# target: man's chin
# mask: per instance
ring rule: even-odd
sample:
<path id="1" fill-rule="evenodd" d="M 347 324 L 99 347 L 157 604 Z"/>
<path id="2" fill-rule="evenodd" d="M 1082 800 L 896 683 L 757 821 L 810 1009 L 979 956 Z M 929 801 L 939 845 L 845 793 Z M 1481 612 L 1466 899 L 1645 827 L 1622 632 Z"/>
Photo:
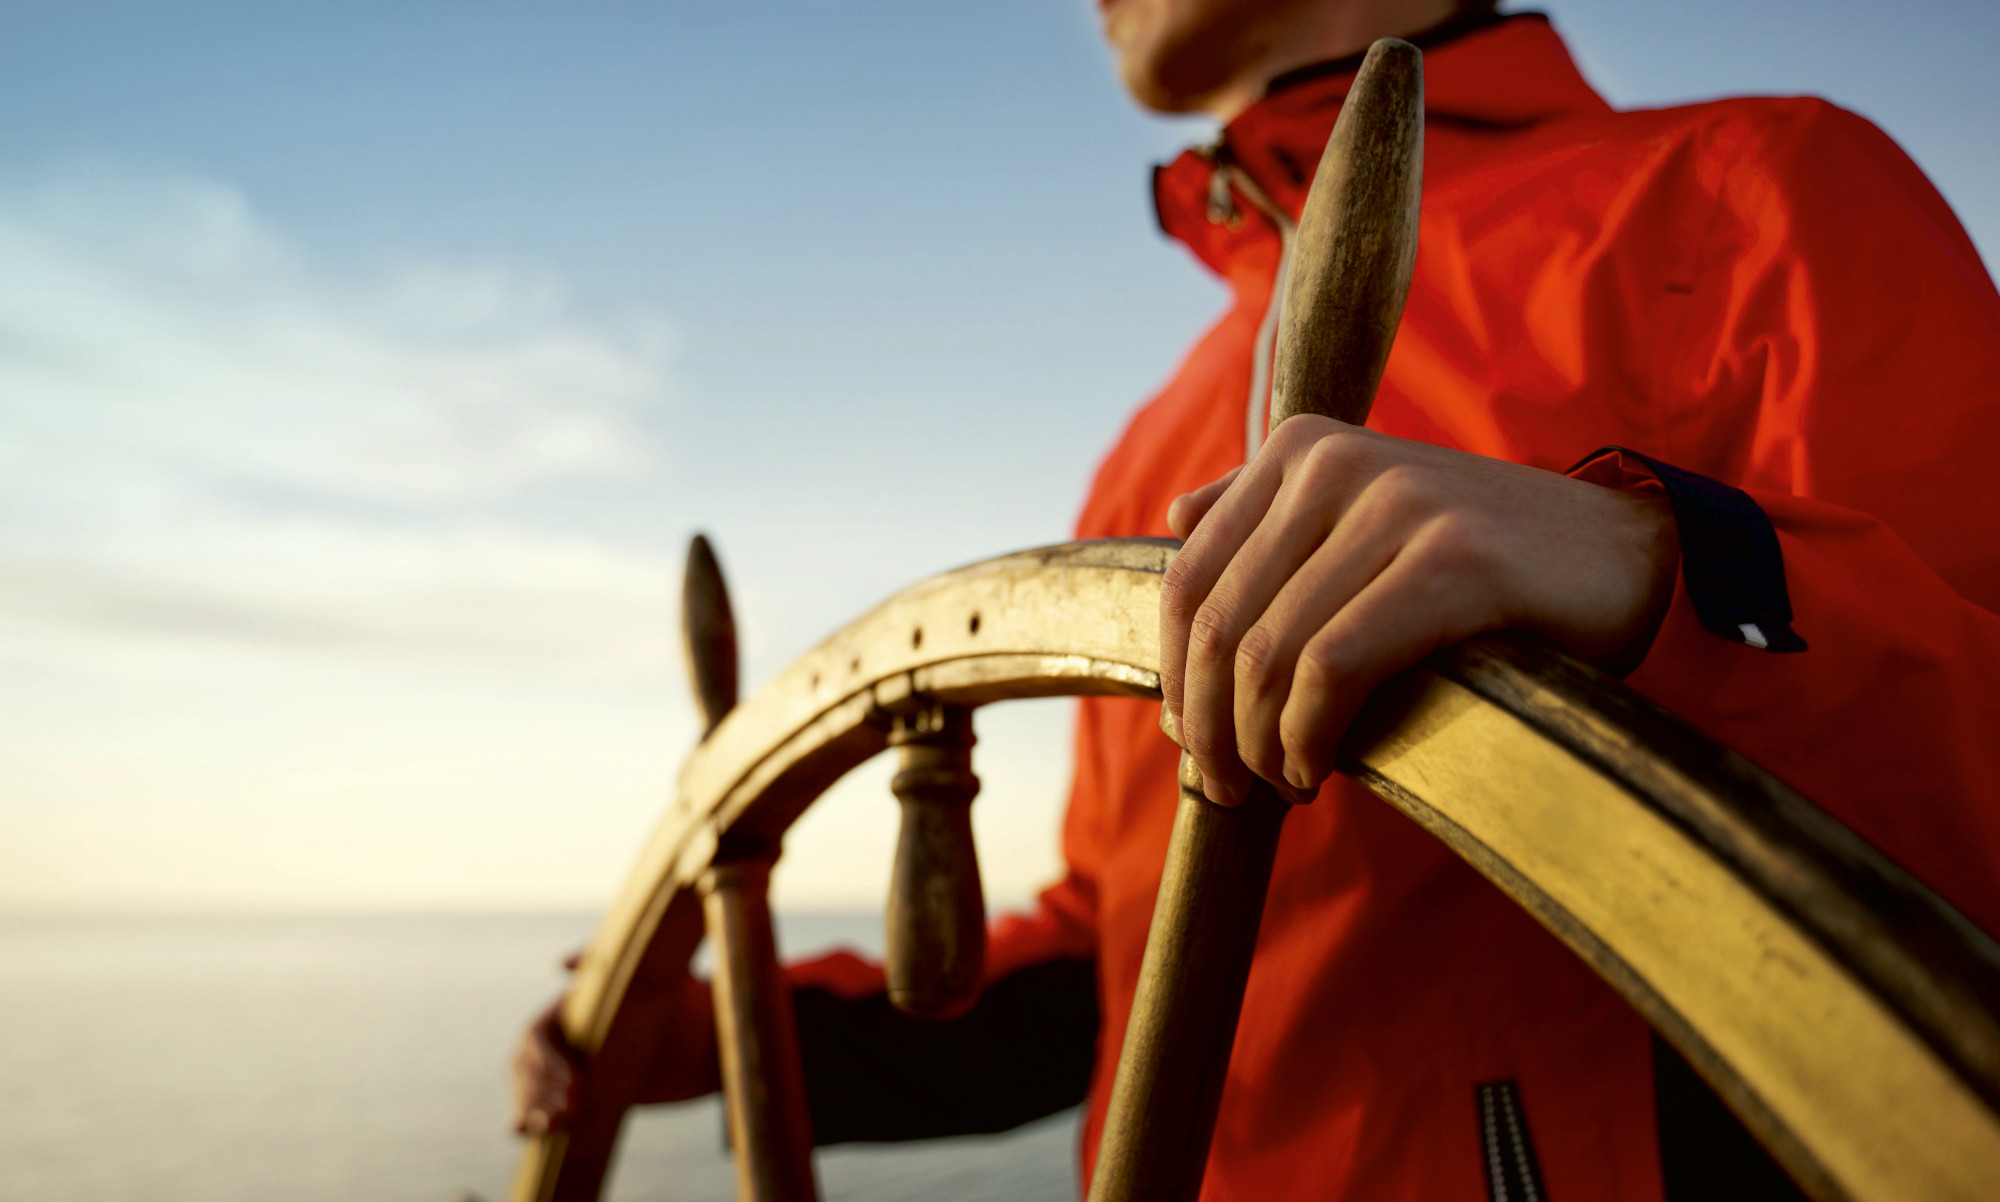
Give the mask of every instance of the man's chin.
<path id="1" fill-rule="evenodd" d="M 1164 113 L 1182 113 L 1203 110 L 1230 84 L 1232 55 L 1223 50 L 1234 42 L 1227 24 L 1198 19 L 1206 14 L 1199 7 L 1191 12 L 1147 0 L 1097 0 L 1103 34 L 1116 59 L 1118 72 L 1127 91 L 1143 108 Z"/>
<path id="2" fill-rule="evenodd" d="M 1157 77 L 1142 70 L 1125 69 L 1121 65 L 1120 79 L 1128 94 L 1141 108 L 1158 114 L 1183 114 L 1198 111 L 1203 107 L 1200 102 L 1189 98 L 1161 85 Z"/>
<path id="3" fill-rule="evenodd" d="M 1176 56 L 1158 52 L 1163 48 L 1147 47 L 1152 53 L 1128 51 L 1114 45 L 1120 79 L 1127 92 L 1142 108 L 1165 114 L 1181 114 L 1207 110 L 1228 85 L 1228 77 L 1209 68 L 1209 63 L 1177 61 Z"/>

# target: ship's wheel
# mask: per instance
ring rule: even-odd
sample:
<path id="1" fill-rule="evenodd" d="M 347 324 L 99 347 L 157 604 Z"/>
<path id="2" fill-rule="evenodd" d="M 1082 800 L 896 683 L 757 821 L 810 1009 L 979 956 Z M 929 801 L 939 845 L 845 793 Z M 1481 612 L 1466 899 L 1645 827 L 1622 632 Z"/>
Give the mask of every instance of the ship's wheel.
<path id="1" fill-rule="evenodd" d="M 1436 655 L 1375 694 L 1343 746 L 1345 769 L 1457 852 L 1570 946 L 1692 1063 L 1802 1186 L 1823 1202 L 1989 1202 L 2000 1197 L 2000 948 L 1854 834 L 1754 765 L 1604 676 L 1526 637 L 1489 636 Z M 530 1142 L 515 1182 L 515 1202 L 583 1202 L 599 1194 L 624 1114 L 660 1035 L 658 997 L 683 975 L 705 928 L 714 951 L 717 1033 L 742 1199 L 812 1199 L 811 1135 L 787 990 L 776 961 L 765 884 L 788 827 L 841 774 L 895 744 L 904 823 L 890 895 L 887 972 L 891 1001 L 916 1014 L 948 1015 L 978 988 L 986 929 L 970 828 L 972 720 L 979 707 L 1019 698 L 1081 694 L 1159 698 L 1158 616 L 1162 574 L 1177 545 L 1133 539 L 1077 543 L 1002 557 L 918 583 L 845 629 L 737 706 L 735 639 L 720 575 L 704 542 L 691 554 L 687 612 L 691 673 L 711 727 L 682 770 L 678 793 L 584 957 L 562 1012 L 566 1036 L 592 1063 L 573 1127 Z M 1230 810 L 1208 804 L 1185 784 L 1091 1187 L 1091 1202 L 1192 1202 L 1198 1192 L 1284 809 L 1271 794 Z M 1297 229 L 1273 376 L 1272 425 L 1303 411 L 1363 423 L 1400 319 L 1416 248 L 1423 117 L 1420 54 L 1388 39 L 1372 48 L 1344 104 Z"/>
<path id="2" fill-rule="evenodd" d="M 1439 654 L 1376 695 L 1344 748 L 1349 772 L 1452 847 L 1582 956 L 1690 1060 L 1810 1193 L 1824 1199 L 1991 1200 L 2000 1179 L 2000 958 L 1991 940 L 1857 837 L 1768 774 L 1612 681 L 1527 639 L 1494 636 Z M 1158 698 L 1157 619 L 1160 577 L 1176 546 L 1160 540 L 1101 540 L 1019 553 L 941 575 L 899 594 L 828 640 L 719 721 L 686 762 L 677 796 L 583 958 L 563 1015 L 569 1037 L 595 1064 L 573 1129 L 529 1143 L 513 1197 L 571 1202 L 597 1197 L 634 1084 L 622 1067 L 648 1063 L 647 982 L 679 978 L 706 929 L 717 945 L 718 995 L 733 1130 L 751 1197 L 798 1197 L 810 1133 L 799 1130 L 796 1051 L 777 1024 L 789 1017 L 776 969 L 761 879 L 786 830 L 832 782 L 901 737 L 905 762 L 959 758 L 972 711 L 1018 698 L 1093 694 Z M 963 882 L 963 865 L 944 865 L 946 879 Z"/>

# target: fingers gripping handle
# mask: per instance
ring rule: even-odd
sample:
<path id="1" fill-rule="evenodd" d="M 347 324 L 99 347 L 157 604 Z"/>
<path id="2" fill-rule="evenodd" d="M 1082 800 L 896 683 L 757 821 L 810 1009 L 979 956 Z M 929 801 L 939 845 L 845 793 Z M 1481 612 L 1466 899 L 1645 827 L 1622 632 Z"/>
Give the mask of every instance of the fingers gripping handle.
<path id="1" fill-rule="evenodd" d="M 1217 807 L 1202 796 L 1199 773 L 1184 755 L 1176 820 L 1092 1182 L 1090 1202 L 1192 1202 L 1200 1190 L 1286 804 L 1261 780 L 1238 808 Z M 1422 153 L 1421 53 L 1407 43 L 1387 38 L 1371 46 L 1330 138 L 1298 226 L 1290 286 L 1282 302 L 1272 410 L 1272 426 L 1300 413 L 1314 413 L 1354 424 L 1365 422 L 1404 308 L 1414 263 Z M 1174 735 L 1170 714 L 1162 723 Z"/>

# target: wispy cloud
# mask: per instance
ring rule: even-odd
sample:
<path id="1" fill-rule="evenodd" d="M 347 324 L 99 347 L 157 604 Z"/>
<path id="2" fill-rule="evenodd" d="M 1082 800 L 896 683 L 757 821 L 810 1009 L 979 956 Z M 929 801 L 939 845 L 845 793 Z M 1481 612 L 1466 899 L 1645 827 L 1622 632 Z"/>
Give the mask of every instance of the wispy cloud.
<path id="1" fill-rule="evenodd" d="M 0 630 L 222 641 L 250 650 L 392 649 L 403 654 L 496 657 L 535 664 L 660 666 L 674 567 L 656 555 L 521 517 L 519 501 L 539 489 L 639 482 L 666 469 L 666 451 L 646 436 L 648 412 L 671 406 L 671 327 L 653 315 L 587 316 L 556 279 L 497 268 L 418 264 L 360 281 L 302 255 L 230 188 L 202 180 L 93 171 L 0 184 Z"/>
<path id="2" fill-rule="evenodd" d="M 701 492 L 676 467 L 717 451 L 650 433 L 701 427 L 677 420 L 672 329 L 657 317 L 595 314 L 554 279 L 506 269 L 415 263 L 369 278 L 293 244 L 230 188 L 199 180 L 93 173 L 0 186 L 0 906 L 505 906 L 592 903 L 611 890 L 665 799 L 676 759 L 696 732 L 677 664 L 678 537 Z M 877 505 L 883 519 L 802 522 L 803 536 L 749 522 L 728 546 L 751 664 L 780 661 L 893 586 L 976 552 L 906 519 L 922 486 Z M 1053 873 L 1064 712 L 1044 706 L 984 722 L 986 796 L 976 817 L 995 904 L 1016 902 Z M 840 785 L 795 829 L 776 891 L 782 904 L 874 904 L 887 874 L 896 814 L 879 764 Z"/>

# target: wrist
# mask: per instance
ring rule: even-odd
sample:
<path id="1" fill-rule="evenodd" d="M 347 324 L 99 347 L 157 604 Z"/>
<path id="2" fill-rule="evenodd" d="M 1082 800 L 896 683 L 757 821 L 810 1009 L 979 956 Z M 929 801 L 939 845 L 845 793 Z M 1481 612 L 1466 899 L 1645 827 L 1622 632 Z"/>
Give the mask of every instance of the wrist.
<path id="1" fill-rule="evenodd" d="M 1640 592 L 1632 621 L 1628 624 L 1622 644 L 1610 654 L 1599 659 L 1597 666 L 1621 678 L 1637 668 L 1647 658 L 1669 611 L 1681 565 L 1678 531 L 1672 507 L 1656 481 L 1649 488 L 1621 489 L 1630 525 L 1626 536 Z"/>

